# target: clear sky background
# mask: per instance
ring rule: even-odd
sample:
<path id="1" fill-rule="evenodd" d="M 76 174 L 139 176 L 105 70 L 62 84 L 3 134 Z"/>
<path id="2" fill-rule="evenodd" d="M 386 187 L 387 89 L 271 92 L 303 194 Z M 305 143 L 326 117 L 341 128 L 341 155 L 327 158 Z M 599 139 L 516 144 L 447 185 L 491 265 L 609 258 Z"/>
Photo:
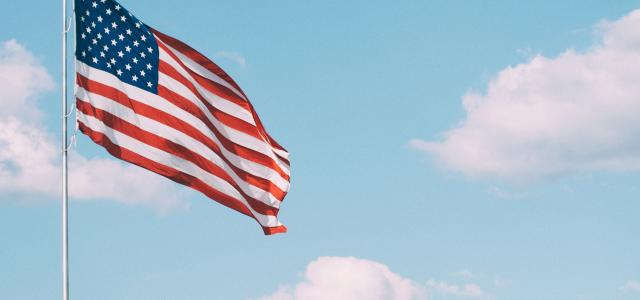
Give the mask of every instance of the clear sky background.
<path id="1" fill-rule="evenodd" d="M 267 299 L 271 300 L 376 299 L 640 300 L 640 89 L 640 24 L 639 1 L 218 1 L 190 0 L 178 1 L 119 1 L 144 22 L 193 46 L 222 65 L 246 91 L 271 134 L 292 153 L 292 188 L 279 216 L 290 232 L 266 238 L 254 221 L 171 182 L 110 160 L 106 152 L 79 135 L 74 158 L 86 181 L 72 177 L 73 200 L 70 208 L 71 294 L 73 299 Z M 5 1 L 0 12 L 0 103 L 7 108 L 0 117 L 0 299 L 56 299 L 60 293 L 60 210 L 55 142 L 59 140 L 60 3 L 41 1 Z M 39 164 L 28 166 L 15 162 L 32 158 Z M 22 124 L 32 129 L 21 136 Z"/>

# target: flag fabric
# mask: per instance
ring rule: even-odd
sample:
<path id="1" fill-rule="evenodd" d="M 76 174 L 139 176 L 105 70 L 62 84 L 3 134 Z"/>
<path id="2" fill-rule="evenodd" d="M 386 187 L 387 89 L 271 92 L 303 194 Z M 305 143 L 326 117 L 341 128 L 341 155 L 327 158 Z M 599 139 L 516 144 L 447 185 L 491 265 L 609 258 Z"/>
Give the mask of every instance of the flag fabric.
<path id="1" fill-rule="evenodd" d="M 76 103 L 79 129 L 115 157 L 144 168 L 199 191 L 208 197 L 226 206 L 255 219 L 268 235 L 287 231 L 277 218 L 280 206 L 290 187 L 290 166 L 288 152 L 267 133 L 247 96 L 231 77 L 211 60 L 189 46 L 144 24 L 114 0 L 75 0 L 76 32 Z"/>

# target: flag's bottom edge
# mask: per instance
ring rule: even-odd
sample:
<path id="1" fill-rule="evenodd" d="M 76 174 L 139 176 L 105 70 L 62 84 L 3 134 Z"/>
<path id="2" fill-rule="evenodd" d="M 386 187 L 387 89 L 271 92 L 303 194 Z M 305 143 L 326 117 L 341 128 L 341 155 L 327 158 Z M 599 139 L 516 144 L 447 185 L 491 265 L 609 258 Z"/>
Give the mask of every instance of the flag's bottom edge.
<path id="1" fill-rule="evenodd" d="M 276 227 L 263 227 L 264 234 L 267 235 L 272 235 L 276 234 L 283 233 L 287 232 L 287 228 L 283 225 Z"/>

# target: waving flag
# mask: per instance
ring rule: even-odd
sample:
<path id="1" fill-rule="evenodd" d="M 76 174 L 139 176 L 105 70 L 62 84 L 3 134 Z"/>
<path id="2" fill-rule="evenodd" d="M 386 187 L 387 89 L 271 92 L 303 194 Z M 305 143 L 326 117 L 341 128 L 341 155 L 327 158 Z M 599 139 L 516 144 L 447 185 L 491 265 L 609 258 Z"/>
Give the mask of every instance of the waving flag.
<path id="1" fill-rule="evenodd" d="M 76 98 L 79 129 L 115 157 L 142 167 L 197 190 L 213 200 L 255 219 L 267 234 L 285 232 L 286 228 L 277 219 L 279 208 L 289 189 L 290 171 L 287 151 L 269 136 L 244 92 L 221 68 L 191 47 L 144 24 L 114 0 L 76 0 Z"/>

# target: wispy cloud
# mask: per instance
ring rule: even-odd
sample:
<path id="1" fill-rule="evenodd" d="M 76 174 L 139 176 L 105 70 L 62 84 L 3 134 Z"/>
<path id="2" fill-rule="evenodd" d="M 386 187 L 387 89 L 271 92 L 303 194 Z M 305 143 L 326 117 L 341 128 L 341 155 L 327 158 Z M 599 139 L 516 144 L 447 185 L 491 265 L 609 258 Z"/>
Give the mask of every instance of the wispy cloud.
<path id="1" fill-rule="evenodd" d="M 463 269 L 455 273 L 455 275 L 456 275 L 463 278 L 467 279 L 471 279 L 471 278 L 475 277 L 475 274 L 471 271 L 467 269 Z"/>
<path id="2" fill-rule="evenodd" d="M 426 286 L 430 293 L 434 293 L 452 296 L 463 298 L 483 298 L 487 295 L 482 288 L 478 285 L 474 284 L 467 284 L 459 285 L 450 283 L 443 281 L 438 281 L 431 279 L 427 281 Z"/>
<path id="3" fill-rule="evenodd" d="M 51 134 L 42 123 L 43 112 L 36 103 L 40 95 L 53 89 L 55 83 L 48 72 L 28 50 L 13 39 L 0 44 L 0 104 L 3 108 L 0 112 L 0 191 L 55 197 L 59 196 L 61 179 L 59 166 L 60 150 Z M 78 200 L 107 199 L 133 205 L 142 205 L 151 207 L 160 213 L 165 213 L 171 210 L 188 208 L 188 204 L 184 202 L 169 181 L 140 168 L 110 159 L 98 158 L 87 158 L 75 152 L 71 154 L 69 169 L 70 181 L 69 185 L 71 198 Z"/>
<path id="4" fill-rule="evenodd" d="M 247 61 L 245 57 L 239 53 L 235 52 L 221 51 L 219 51 L 214 54 L 215 59 L 224 59 L 229 60 L 235 63 L 241 67 L 242 68 L 246 68 L 247 64 Z"/>
<path id="5" fill-rule="evenodd" d="M 441 141 L 428 141 L 417 139 L 410 141 L 411 146 L 433 157 L 435 161 L 448 169 L 462 173 L 472 178 L 493 179 L 517 183 L 528 182 L 585 171 L 640 171 L 640 144 L 637 137 L 640 133 L 640 101 L 640 90 L 637 80 L 640 76 L 640 10 L 636 10 L 614 22 L 602 22 L 595 27 L 601 35 L 601 41 L 586 52 L 580 53 L 570 49 L 555 57 L 536 55 L 528 62 L 502 70 L 490 82 L 485 92 L 470 92 L 463 97 L 462 102 L 467 114 L 458 127 L 444 133 Z"/>
<path id="6" fill-rule="evenodd" d="M 520 193 L 513 192 L 500 187 L 494 186 L 493 186 L 488 189 L 488 194 L 492 196 L 504 199 L 520 199 L 525 198 L 525 195 Z"/>
<path id="7" fill-rule="evenodd" d="M 634 281 L 629 281 L 622 286 L 619 289 L 624 292 L 640 292 L 640 282 Z"/>

